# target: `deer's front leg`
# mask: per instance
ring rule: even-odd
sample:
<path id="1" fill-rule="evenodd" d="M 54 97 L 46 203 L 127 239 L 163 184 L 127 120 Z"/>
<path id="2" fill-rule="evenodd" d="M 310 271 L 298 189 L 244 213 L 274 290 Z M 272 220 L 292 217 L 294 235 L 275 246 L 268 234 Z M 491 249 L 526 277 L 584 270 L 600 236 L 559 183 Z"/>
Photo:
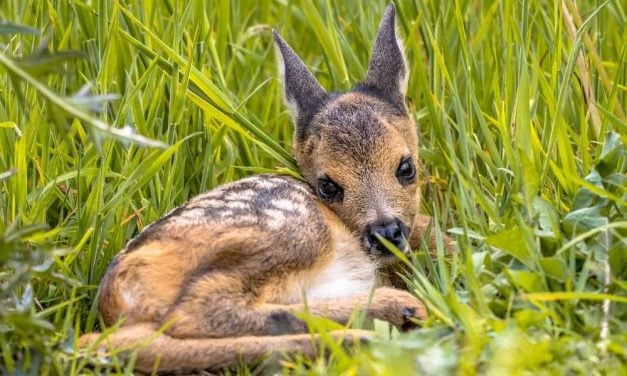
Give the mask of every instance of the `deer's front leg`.
<path id="1" fill-rule="evenodd" d="M 281 326 L 280 322 L 290 322 L 293 326 L 285 328 L 284 333 L 289 332 L 293 333 L 307 330 L 304 325 L 293 315 L 298 312 L 306 311 L 315 316 L 325 317 L 342 324 L 346 325 L 356 311 L 365 312 L 369 318 L 384 320 L 404 329 L 414 326 L 414 320 L 424 320 L 427 316 L 425 307 L 418 299 L 406 291 L 387 287 L 380 287 L 371 294 L 359 294 L 354 297 L 332 300 L 313 302 L 308 303 L 307 307 L 297 304 L 281 307 L 275 312 L 283 312 L 282 316 L 276 314 L 277 326 Z"/>
<path id="2" fill-rule="evenodd" d="M 208 289 L 203 289 L 183 300 L 163 320 L 162 324 L 171 323 L 166 333 L 177 338 L 218 338 L 225 337 L 276 335 L 307 332 L 307 327 L 297 316 L 298 312 L 308 312 L 315 316 L 325 317 L 342 324 L 347 324 L 356 311 L 365 311 L 368 317 L 387 321 L 404 329 L 413 326 L 413 320 L 426 318 L 425 306 L 415 297 L 406 291 L 385 287 L 376 289 L 372 294 L 359 294 L 353 297 L 340 299 L 308 302 L 306 306 L 302 304 L 279 305 L 255 302 L 254 297 L 222 291 L 208 294 Z"/>

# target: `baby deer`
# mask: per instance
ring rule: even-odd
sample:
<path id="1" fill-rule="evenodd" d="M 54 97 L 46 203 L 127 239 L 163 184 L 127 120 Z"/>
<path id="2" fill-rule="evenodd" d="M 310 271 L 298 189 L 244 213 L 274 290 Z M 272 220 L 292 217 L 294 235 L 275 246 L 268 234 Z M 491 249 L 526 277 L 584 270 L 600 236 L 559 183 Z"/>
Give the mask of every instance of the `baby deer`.
<path id="1" fill-rule="evenodd" d="M 112 263 L 100 285 L 99 308 L 105 324 L 110 325 L 124 318 L 123 326 L 101 344 L 114 348 L 152 339 L 138 354 L 136 368 L 149 371 L 158 360 L 158 370 L 218 369 L 241 362 L 254 362 L 267 353 L 281 351 L 315 354 L 315 340 L 294 313 L 305 311 L 345 324 L 357 310 L 400 327 L 427 315 L 420 301 L 402 288 L 391 269 L 397 260 L 379 240 L 384 238 L 404 253 L 419 245 L 430 218 L 417 214 L 420 198 L 417 169 L 418 138 L 415 124 L 405 105 L 408 71 L 401 44 L 395 33 L 395 6 L 390 3 L 381 21 L 365 81 L 344 94 L 327 93 L 291 48 L 274 32 L 285 96 L 295 124 L 294 155 L 306 182 L 283 176 L 261 175 L 242 179 L 197 196 L 154 223 L 129 242 Z M 337 337 L 360 338 L 370 332 L 357 329 L 332 333 Z M 99 334 L 93 333 L 79 339 L 83 348 L 98 342 Z"/>

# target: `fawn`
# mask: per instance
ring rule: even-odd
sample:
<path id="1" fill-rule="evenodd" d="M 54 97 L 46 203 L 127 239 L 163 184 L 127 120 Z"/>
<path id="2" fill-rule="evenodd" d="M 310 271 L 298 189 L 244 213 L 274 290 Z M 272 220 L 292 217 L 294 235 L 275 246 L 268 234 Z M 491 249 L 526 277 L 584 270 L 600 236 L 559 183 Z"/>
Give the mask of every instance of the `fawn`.
<path id="1" fill-rule="evenodd" d="M 99 309 L 106 326 L 124 319 L 122 328 L 101 342 L 112 348 L 147 340 L 149 344 L 138 352 L 136 368 L 149 371 L 158 360 L 158 370 L 217 369 L 234 365 L 239 361 L 252 362 L 271 352 L 282 351 L 315 354 L 315 339 L 294 313 L 304 311 L 346 324 L 357 309 L 400 327 L 427 316 L 420 301 L 405 290 L 394 272 L 395 258 L 379 239 L 383 238 L 405 253 L 421 243 L 423 235 L 433 244 L 433 235 L 425 233 L 430 219 L 417 213 L 420 199 L 417 171 L 418 138 L 415 124 L 405 105 L 408 71 L 402 47 L 395 33 L 395 8 L 392 2 L 386 9 L 378 31 L 365 81 L 346 93 L 332 94 L 325 91 L 300 59 L 277 32 L 273 32 L 285 97 L 295 125 L 294 155 L 306 182 L 279 175 L 258 175 L 227 184 L 193 198 L 143 230 L 113 261 L 100 285 Z M 331 333 L 338 338 L 362 338 L 368 331 L 351 329 Z M 98 333 L 81 336 L 80 346 L 98 346 Z"/>

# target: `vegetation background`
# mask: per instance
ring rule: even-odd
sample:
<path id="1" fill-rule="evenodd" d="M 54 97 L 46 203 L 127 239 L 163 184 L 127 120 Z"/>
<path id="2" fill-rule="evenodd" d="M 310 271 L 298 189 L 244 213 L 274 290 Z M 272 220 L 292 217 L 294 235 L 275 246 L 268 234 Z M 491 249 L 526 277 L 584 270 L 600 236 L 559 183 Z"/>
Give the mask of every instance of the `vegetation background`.
<path id="1" fill-rule="evenodd" d="M 626 142 L 627 138 L 627 8 L 622 0 L 597 1 L 499 0 L 397 1 L 398 24 L 411 68 L 408 103 L 419 125 L 425 198 L 422 209 L 435 216 L 434 225 L 458 238 L 458 252 L 450 258 L 439 248 L 434 261 L 421 248 L 408 261 L 414 268 L 408 279 L 411 290 L 427 304 L 431 315 L 420 330 L 401 336 L 381 321 L 374 324 L 382 338 L 360 351 L 349 351 L 328 341 L 329 360 L 287 359 L 283 369 L 312 374 L 474 374 L 617 374 L 626 372 L 627 346 Z M 299 0 L 257 1 L 3 0 L 0 9 L 0 374 L 68 374 L 130 371 L 127 355 L 78 350 L 73 345 L 81 332 L 100 330 L 94 295 L 109 262 L 134 234 L 195 194 L 255 172 L 273 170 L 296 173 L 289 153 L 292 130 L 276 76 L 271 28 L 277 28 L 327 88 L 343 91 L 364 77 L 372 43 L 386 2 Z M 320 320 L 311 322 L 312 330 L 323 332 L 333 325 Z M 238 373 L 258 372 L 268 364 L 252 369 L 240 368 Z"/>

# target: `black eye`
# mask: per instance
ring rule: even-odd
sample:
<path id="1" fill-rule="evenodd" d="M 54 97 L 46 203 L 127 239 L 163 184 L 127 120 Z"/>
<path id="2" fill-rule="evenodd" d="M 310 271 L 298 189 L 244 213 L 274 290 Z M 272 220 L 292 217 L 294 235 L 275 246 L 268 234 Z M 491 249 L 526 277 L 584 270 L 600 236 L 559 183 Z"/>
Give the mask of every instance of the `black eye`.
<path id="1" fill-rule="evenodd" d="M 398 168 L 397 173 L 397 177 L 401 183 L 406 184 L 412 183 L 415 179 L 416 175 L 416 170 L 415 166 L 410 158 L 404 158 L 401 162 Z"/>
<path id="2" fill-rule="evenodd" d="M 335 183 L 335 182 L 330 179 L 326 178 L 322 178 L 318 180 L 318 185 L 317 189 L 319 197 L 325 200 L 341 200 L 342 198 L 343 192 L 342 188 Z"/>

